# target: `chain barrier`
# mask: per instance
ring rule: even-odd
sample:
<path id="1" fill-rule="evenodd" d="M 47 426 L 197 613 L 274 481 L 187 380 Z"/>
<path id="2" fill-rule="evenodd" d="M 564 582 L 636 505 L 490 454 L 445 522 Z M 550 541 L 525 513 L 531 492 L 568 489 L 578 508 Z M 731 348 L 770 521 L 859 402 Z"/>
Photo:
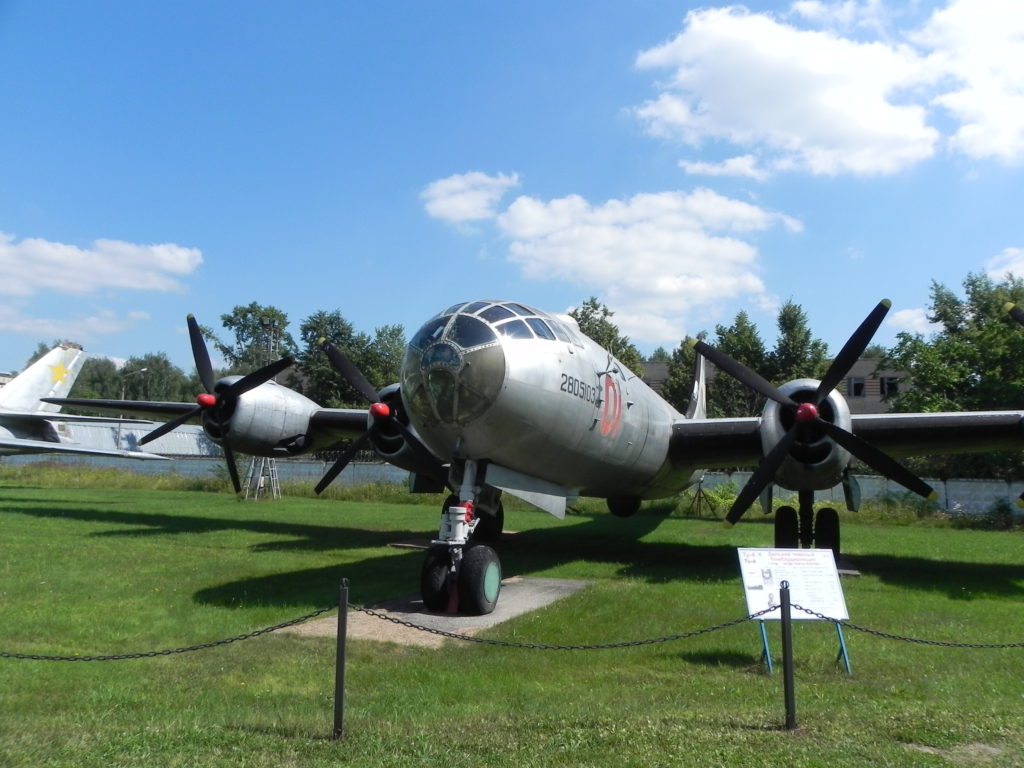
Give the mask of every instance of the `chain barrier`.
<path id="1" fill-rule="evenodd" d="M 414 630 L 455 640 L 491 646 L 532 650 L 576 651 L 621 649 L 667 643 L 687 639 L 722 630 L 757 619 L 778 609 L 772 608 L 729 621 L 694 630 L 647 639 L 593 644 L 550 644 L 489 639 L 428 627 L 381 613 L 373 609 L 349 604 L 350 609 L 376 619 Z M 27 660 L 71 662 L 117 661 L 175 655 L 213 648 L 247 640 L 303 623 L 335 610 L 338 606 L 327 606 L 298 617 L 270 626 L 229 638 L 177 648 L 154 651 L 105 655 L 71 656 L 32 654 L 0 651 L 0 658 Z M 1006 643 L 972 643 L 932 640 L 903 636 L 862 626 L 846 620 L 838 620 L 794 603 L 791 607 L 818 619 L 881 638 L 935 647 L 985 649 L 1024 648 L 1024 642 Z"/>
<path id="2" fill-rule="evenodd" d="M 353 610 L 380 620 L 419 631 L 461 641 L 493 646 L 534 650 L 547 650 L 570 651 L 620 649 L 665 643 L 694 637 L 728 628 L 759 617 L 776 609 L 771 608 L 730 621 L 696 630 L 647 639 L 597 644 L 560 645 L 497 640 L 461 634 L 420 625 L 381 613 L 372 609 L 353 605 L 349 605 Z"/>
<path id="3" fill-rule="evenodd" d="M 831 622 L 850 629 L 881 638 L 922 645 L 937 647 L 983 649 L 997 649 L 1024 648 L 1024 642 L 1004 643 L 971 643 L 933 640 L 909 637 L 886 632 L 862 626 L 849 621 L 832 618 L 794 603 L 790 606 L 820 620 Z"/>
<path id="4" fill-rule="evenodd" d="M 229 638 L 177 648 L 146 652 L 105 655 L 79 656 L 69 656 L 29 654 L 0 651 L 0 658 L 45 661 L 80 662 L 91 661 L 116 661 L 174 655 L 218 647 L 250 639 L 305 622 L 321 615 L 337 609 L 337 605 L 317 609 L 302 616 L 281 623 Z"/>

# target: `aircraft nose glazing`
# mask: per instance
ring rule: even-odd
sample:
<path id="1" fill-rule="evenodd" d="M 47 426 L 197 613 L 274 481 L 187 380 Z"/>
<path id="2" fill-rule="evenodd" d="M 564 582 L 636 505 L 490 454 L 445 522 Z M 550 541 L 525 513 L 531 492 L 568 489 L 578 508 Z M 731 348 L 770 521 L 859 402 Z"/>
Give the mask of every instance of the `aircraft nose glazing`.
<path id="1" fill-rule="evenodd" d="M 425 325 L 411 343 L 403 365 L 402 393 L 409 415 L 418 426 L 460 427 L 477 418 L 489 408 L 501 390 L 505 374 L 505 357 L 496 334 L 478 318 L 457 314 L 454 318 L 438 318 Z"/>
<path id="2" fill-rule="evenodd" d="M 456 423 L 459 410 L 458 394 L 458 376 L 464 366 L 462 355 L 451 343 L 441 342 L 430 347 L 424 355 L 420 367 L 435 414 L 443 423 Z"/>

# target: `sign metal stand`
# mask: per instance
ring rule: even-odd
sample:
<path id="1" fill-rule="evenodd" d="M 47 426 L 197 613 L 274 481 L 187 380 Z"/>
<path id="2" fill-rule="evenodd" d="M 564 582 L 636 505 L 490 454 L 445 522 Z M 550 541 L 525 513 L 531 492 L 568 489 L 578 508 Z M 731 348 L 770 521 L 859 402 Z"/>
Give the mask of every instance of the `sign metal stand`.
<path id="1" fill-rule="evenodd" d="M 839 645 L 836 662 L 843 661 L 847 674 L 852 675 L 852 668 L 840 621 L 849 618 L 832 550 L 826 549 L 789 549 L 739 548 L 738 552 L 748 610 L 750 614 L 772 611 L 759 618 L 763 660 L 769 674 L 774 673 L 766 625 L 766 621 L 781 619 L 780 604 L 780 590 L 783 582 L 789 582 L 793 602 L 803 607 L 812 608 L 820 614 L 834 619 Z M 819 616 L 797 611 L 794 620 L 820 620 Z"/>

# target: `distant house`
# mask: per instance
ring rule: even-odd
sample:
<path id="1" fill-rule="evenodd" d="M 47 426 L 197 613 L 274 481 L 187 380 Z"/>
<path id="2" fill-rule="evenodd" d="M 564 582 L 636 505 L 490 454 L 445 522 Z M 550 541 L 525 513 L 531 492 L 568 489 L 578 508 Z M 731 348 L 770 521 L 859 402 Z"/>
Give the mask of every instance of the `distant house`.
<path id="1" fill-rule="evenodd" d="M 874 358 L 862 358 L 853 365 L 846 378 L 837 388 L 846 399 L 851 412 L 855 414 L 882 413 L 889 411 L 890 407 L 882 398 L 894 394 L 899 391 L 900 386 L 906 386 L 906 375 L 899 371 L 878 368 L 879 360 Z M 651 388 L 660 393 L 668 376 L 668 362 L 644 361 L 644 380 Z M 707 369 L 707 387 L 712 388 L 717 369 L 709 363 Z"/>

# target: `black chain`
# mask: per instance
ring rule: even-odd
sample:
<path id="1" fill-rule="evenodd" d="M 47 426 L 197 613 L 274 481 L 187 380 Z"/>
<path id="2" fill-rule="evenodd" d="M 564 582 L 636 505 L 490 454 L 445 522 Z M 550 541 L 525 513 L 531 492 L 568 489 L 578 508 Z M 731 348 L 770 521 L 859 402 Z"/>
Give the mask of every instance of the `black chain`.
<path id="1" fill-rule="evenodd" d="M 17 653 L 0 651 L 0 658 L 21 659 L 25 660 L 81 662 L 88 661 L 116 661 L 174 655 L 212 648 L 250 639 L 304 622 L 338 608 L 334 605 L 318 609 L 302 616 L 274 625 L 233 637 L 184 647 L 156 651 L 106 655 L 80 656 L 65 656 Z"/>
<path id="2" fill-rule="evenodd" d="M 596 644 L 580 644 L 568 645 L 516 642 L 482 638 L 424 626 L 390 616 L 373 609 L 350 604 L 351 609 L 377 619 L 418 631 L 460 641 L 508 648 L 567 651 L 620 649 L 666 643 L 695 637 L 732 627 L 776 611 L 779 607 L 773 607 L 733 620 L 695 630 L 646 639 Z M 0 651 L 0 658 L 43 661 L 86 662 L 91 661 L 116 661 L 167 656 L 214 648 L 250 639 L 305 622 L 334 610 L 338 606 L 327 606 L 281 623 L 229 638 L 177 648 L 145 652 L 106 655 L 72 656 L 29 654 Z M 815 618 L 878 637 L 922 645 L 955 648 L 991 649 L 1024 648 L 1024 642 L 995 644 L 940 641 L 908 637 L 869 628 L 844 620 L 839 620 L 792 603 L 792 608 L 803 612 Z"/>
<path id="3" fill-rule="evenodd" d="M 498 640 L 477 637 L 424 626 L 383 614 L 370 608 L 350 605 L 353 610 L 384 621 L 419 631 L 457 640 L 500 647 L 536 650 L 547 650 L 570 651 L 620 649 L 664 643 L 695 637 L 728 628 L 762 616 L 776 609 L 770 608 L 730 621 L 696 630 L 647 639 L 587 645 L 563 645 L 519 642 Z"/>
<path id="4" fill-rule="evenodd" d="M 856 624 L 846 620 L 840 620 L 829 617 L 796 604 L 792 604 L 791 607 L 819 619 L 840 625 L 867 634 L 883 638 L 915 644 L 939 647 L 958 648 L 991 649 L 1024 648 L 1024 642 L 990 644 L 992 643 L 970 643 L 932 640 L 908 637 L 873 629 Z"/>

